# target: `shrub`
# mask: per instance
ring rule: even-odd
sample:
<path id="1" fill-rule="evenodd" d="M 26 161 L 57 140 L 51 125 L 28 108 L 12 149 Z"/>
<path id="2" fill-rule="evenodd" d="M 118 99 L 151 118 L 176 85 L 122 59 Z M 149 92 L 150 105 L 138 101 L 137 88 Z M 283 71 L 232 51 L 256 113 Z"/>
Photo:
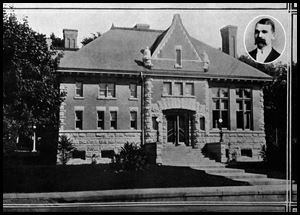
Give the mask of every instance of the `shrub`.
<path id="1" fill-rule="evenodd" d="M 61 137 L 60 135 L 60 139 L 58 143 L 59 159 L 61 163 L 61 164 L 65 165 L 67 163 L 71 156 L 70 156 L 72 151 L 76 148 L 72 146 L 74 145 L 73 144 L 70 140 L 66 135 L 62 135 Z"/>
<path id="2" fill-rule="evenodd" d="M 121 149 L 120 153 L 116 155 L 116 164 L 123 170 L 132 171 L 136 171 L 145 170 L 148 166 L 147 157 L 145 151 L 134 143 L 128 143 L 127 141 Z"/>

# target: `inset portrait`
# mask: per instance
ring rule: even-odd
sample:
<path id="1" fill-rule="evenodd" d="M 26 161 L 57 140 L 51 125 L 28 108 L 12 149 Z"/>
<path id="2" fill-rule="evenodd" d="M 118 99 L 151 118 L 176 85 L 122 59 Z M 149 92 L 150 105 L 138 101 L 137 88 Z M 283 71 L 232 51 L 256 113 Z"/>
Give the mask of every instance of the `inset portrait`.
<path id="1" fill-rule="evenodd" d="M 271 16 L 263 15 L 257 17 L 250 21 L 244 33 L 244 43 L 246 51 L 251 58 L 258 63 L 267 64 L 274 62 L 279 58 L 284 51 L 286 42 L 286 38 L 285 31 L 281 23 L 275 18 Z"/>

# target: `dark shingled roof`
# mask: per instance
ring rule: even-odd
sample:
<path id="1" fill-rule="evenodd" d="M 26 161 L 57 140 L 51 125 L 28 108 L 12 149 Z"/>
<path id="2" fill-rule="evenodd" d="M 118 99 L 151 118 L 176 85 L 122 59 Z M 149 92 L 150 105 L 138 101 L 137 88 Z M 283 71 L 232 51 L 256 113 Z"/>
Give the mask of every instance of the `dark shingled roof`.
<path id="1" fill-rule="evenodd" d="M 112 70 L 117 73 L 119 71 L 140 73 L 141 71 L 150 74 L 161 73 L 165 70 L 174 70 L 174 62 L 170 64 L 170 62 L 160 62 L 150 70 L 143 67 L 141 63 L 142 57 L 141 50 L 147 46 L 151 48 L 152 52 L 157 47 L 168 30 L 162 31 L 158 30 L 112 27 L 109 31 L 105 33 L 100 37 L 91 42 L 79 50 L 72 53 L 69 53 L 62 58 L 59 67 L 59 71 L 67 70 L 70 71 L 74 70 L 79 71 L 92 70 L 96 72 L 99 71 L 107 71 Z M 205 77 L 236 78 L 251 79 L 260 79 L 267 80 L 272 78 L 270 76 L 220 51 L 196 39 L 189 36 L 191 42 L 201 57 L 204 51 L 207 53 L 210 63 L 208 72 L 204 72 L 197 64 L 192 62 L 186 63 L 180 71 L 185 71 L 189 74 L 201 75 Z M 177 70 L 174 74 L 179 72 Z"/>
<path id="2" fill-rule="evenodd" d="M 151 47 L 154 42 L 158 36 L 162 33 L 162 31 L 128 28 L 113 28 L 96 39 L 72 54 L 70 54 L 61 59 L 60 66 L 59 64 L 60 69 L 65 68 L 83 69 L 108 70 L 124 70 L 137 71 L 146 70 L 146 68 L 138 65 L 137 61 L 141 61 L 142 55 L 140 51 L 147 46 Z"/>

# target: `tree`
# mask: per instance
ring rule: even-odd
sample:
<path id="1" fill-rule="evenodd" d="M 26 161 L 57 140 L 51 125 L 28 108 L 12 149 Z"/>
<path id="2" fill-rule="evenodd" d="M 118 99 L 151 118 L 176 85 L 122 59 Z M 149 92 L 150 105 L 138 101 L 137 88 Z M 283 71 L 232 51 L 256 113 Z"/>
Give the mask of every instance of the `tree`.
<path id="1" fill-rule="evenodd" d="M 17 137 L 23 135 L 29 137 L 33 135 L 33 124 L 37 127 L 37 135 L 47 140 L 55 138 L 52 131 L 58 131 L 59 121 L 59 108 L 65 94 L 60 92 L 58 79 L 55 73 L 61 56 L 54 57 L 56 52 L 48 50 L 45 35 L 38 33 L 31 29 L 26 18 L 19 22 L 13 12 L 8 13 L 3 9 L 3 104 L 3 139 L 4 145 L 3 150 L 7 153 L 6 146 L 13 146 L 16 142 Z M 53 142 L 48 147 L 42 146 L 48 150 L 50 146 L 52 152 L 56 151 L 57 141 Z M 51 136 L 42 136 L 46 133 Z"/>
<path id="2" fill-rule="evenodd" d="M 93 33 L 92 34 L 93 36 L 92 37 L 88 37 L 84 38 L 81 42 L 83 46 L 84 46 L 91 42 L 102 35 L 101 34 L 100 32 L 97 32 L 97 35 Z"/>
<path id="3" fill-rule="evenodd" d="M 286 150 L 286 144 L 287 111 L 287 69 L 288 69 L 287 65 L 280 62 L 275 64 L 263 64 L 257 63 L 252 60 L 248 57 L 242 55 L 239 59 L 243 62 L 248 64 L 273 77 L 273 79 L 270 83 L 266 83 L 263 87 L 264 99 L 264 111 L 265 127 L 267 147 L 267 159 L 271 162 L 275 162 L 279 163 L 284 166 L 285 162 Z M 280 155 L 281 159 L 277 159 Z"/>
<path id="4" fill-rule="evenodd" d="M 63 39 L 62 39 L 58 37 L 56 37 L 54 33 L 51 33 L 50 38 L 52 41 L 52 48 L 62 48 L 64 47 L 64 43 Z"/>
<path id="5" fill-rule="evenodd" d="M 72 146 L 74 145 L 73 144 L 70 140 L 66 135 L 62 135 L 58 144 L 59 158 L 60 161 L 62 165 L 65 165 L 68 161 L 70 158 L 71 152 L 76 148 Z"/>

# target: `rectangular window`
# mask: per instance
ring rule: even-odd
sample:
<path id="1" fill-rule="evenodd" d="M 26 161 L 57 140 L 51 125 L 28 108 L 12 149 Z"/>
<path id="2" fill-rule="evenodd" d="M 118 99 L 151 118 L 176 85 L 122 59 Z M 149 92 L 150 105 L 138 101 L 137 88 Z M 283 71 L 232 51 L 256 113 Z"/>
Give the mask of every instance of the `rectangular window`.
<path id="1" fill-rule="evenodd" d="M 133 98 L 137 98 L 137 84 L 131 84 L 129 85 L 130 91 L 130 97 Z"/>
<path id="2" fill-rule="evenodd" d="M 104 111 L 97 111 L 97 129 L 105 130 L 104 129 Z"/>
<path id="3" fill-rule="evenodd" d="M 186 90 L 185 94 L 188 95 L 194 95 L 194 84 L 192 83 L 186 83 L 185 86 L 185 90 Z"/>
<path id="4" fill-rule="evenodd" d="M 152 129 L 154 130 L 158 130 L 158 126 L 157 117 L 152 117 Z"/>
<path id="5" fill-rule="evenodd" d="M 183 95 L 183 83 L 175 83 L 174 86 L 174 95 L 178 95 L 176 96 L 180 95 Z"/>
<path id="6" fill-rule="evenodd" d="M 172 95 L 172 83 L 170 82 L 164 82 L 163 85 L 163 94 L 166 95 Z"/>
<path id="7" fill-rule="evenodd" d="M 240 129 L 252 129 L 252 104 L 251 93 L 251 89 L 236 89 L 236 97 L 237 95 L 236 104 L 236 112 L 237 128 Z"/>
<path id="8" fill-rule="evenodd" d="M 75 96 L 78 97 L 83 97 L 83 83 L 81 82 L 76 82 L 75 87 Z"/>
<path id="9" fill-rule="evenodd" d="M 115 97 L 115 84 L 113 83 L 100 83 L 99 86 L 99 97 L 109 97 L 107 98 Z"/>
<path id="10" fill-rule="evenodd" d="M 75 129 L 78 130 L 82 130 L 83 118 L 83 111 L 75 111 Z"/>
<path id="11" fill-rule="evenodd" d="M 204 117 L 200 117 L 200 130 L 204 131 L 205 129 L 205 118 Z"/>
<path id="12" fill-rule="evenodd" d="M 181 67 L 182 65 L 182 56 L 181 49 L 180 48 L 176 48 L 176 67 Z"/>
<path id="13" fill-rule="evenodd" d="M 107 84 L 107 97 L 115 97 L 115 84 L 111 83 Z"/>
<path id="14" fill-rule="evenodd" d="M 229 123 L 228 120 L 229 116 L 228 107 L 228 88 L 212 88 L 212 94 L 213 98 L 212 105 L 212 116 L 213 120 L 212 125 L 213 128 L 219 128 L 219 119 L 221 118 L 223 122 L 222 123 L 222 128 L 228 128 Z"/>
<path id="15" fill-rule="evenodd" d="M 253 157 L 252 156 L 252 149 L 241 149 L 241 156 Z"/>
<path id="16" fill-rule="evenodd" d="M 117 129 L 117 111 L 111 111 L 110 114 L 110 120 L 111 124 L 110 129 Z"/>
<path id="17" fill-rule="evenodd" d="M 133 129 L 137 129 L 137 112 L 135 111 L 131 111 L 130 114 L 130 128 Z"/>

